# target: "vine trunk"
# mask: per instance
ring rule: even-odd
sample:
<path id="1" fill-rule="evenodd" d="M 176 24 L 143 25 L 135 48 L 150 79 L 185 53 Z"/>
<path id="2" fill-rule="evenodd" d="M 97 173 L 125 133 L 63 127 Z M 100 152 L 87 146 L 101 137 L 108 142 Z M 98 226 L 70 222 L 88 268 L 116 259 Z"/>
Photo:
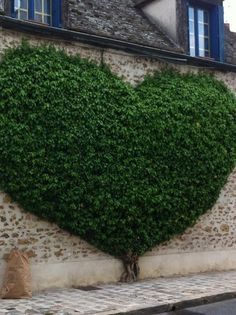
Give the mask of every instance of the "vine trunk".
<path id="1" fill-rule="evenodd" d="M 138 261 L 139 259 L 138 255 L 130 253 L 122 257 L 122 263 L 123 261 L 125 271 L 122 273 L 120 281 L 123 282 L 133 282 L 138 280 L 139 272 L 140 274 L 140 269 Z"/>

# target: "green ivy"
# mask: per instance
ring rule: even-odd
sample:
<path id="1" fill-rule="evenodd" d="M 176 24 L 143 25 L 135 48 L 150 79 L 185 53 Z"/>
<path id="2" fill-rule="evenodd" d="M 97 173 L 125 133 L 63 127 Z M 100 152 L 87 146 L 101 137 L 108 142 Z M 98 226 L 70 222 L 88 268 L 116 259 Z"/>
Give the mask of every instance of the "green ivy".
<path id="1" fill-rule="evenodd" d="M 174 235 L 182 232 L 213 205 L 230 172 L 235 165 L 236 149 L 236 101 L 234 96 L 222 83 L 207 75 L 181 74 L 172 71 L 164 71 L 146 79 L 136 88 L 131 87 L 109 71 L 80 58 L 68 56 L 64 53 L 49 47 L 30 47 L 25 44 L 18 48 L 7 51 L 2 60 L 0 68 L 0 165 L 1 169 L 0 187 L 25 209 L 41 217 L 56 223 L 61 227 L 80 236 L 104 251 L 119 257 L 131 252 L 140 255 L 160 243 L 169 239 Z"/>

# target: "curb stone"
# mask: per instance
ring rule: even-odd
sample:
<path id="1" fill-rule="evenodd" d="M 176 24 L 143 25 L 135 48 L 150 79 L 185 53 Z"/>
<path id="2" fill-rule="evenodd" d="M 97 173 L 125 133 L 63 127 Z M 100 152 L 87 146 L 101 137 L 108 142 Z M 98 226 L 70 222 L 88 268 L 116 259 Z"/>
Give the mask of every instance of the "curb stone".
<path id="1" fill-rule="evenodd" d="M 169 312 L 182 310 L 188 308 L 198 306 L 214 303 L 232 299 L 236 298 L 236 292 L 226 292 L 228 293 L 224 293 L 215 295 L 207 296 L 195 299 L 188 300 L 174 303 L 160 305 L 158 306 L 151 307 L 135 310 L 124 312 L 114 313 L 110 315 L 153 315 L 160 314 L 165 312 Z"/>

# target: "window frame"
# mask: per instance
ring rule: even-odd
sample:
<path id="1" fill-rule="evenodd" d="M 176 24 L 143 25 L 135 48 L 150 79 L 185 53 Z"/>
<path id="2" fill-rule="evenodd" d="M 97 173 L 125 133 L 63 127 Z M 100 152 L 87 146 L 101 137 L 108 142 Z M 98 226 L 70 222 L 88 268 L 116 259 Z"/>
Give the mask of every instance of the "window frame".
<path id="1" fill-rule="evenodd" d="M 195 31 L 195 57 L 200 57 L 198 43 L 199 39 L 198 35 L 198 27 L 197 10 L 203 10 L 209 12 L 209 41 L 210 55 L 206 57 L 201 58 L 212 58 L 219 61 L 224 62 L 224 26 L 223 9 L 223 5 L 216 5 L 208 3 L 198 0 L 189 0 L 187 4 L 187 27 L 188 33 L 187 31 L 188 37 L 188 52 L 190 55 L 190 43 L 189 14 L 189 9 L 190 7 L 194 8 L 195 23 L 194 24 L 196 28 Z"/>
<path id="2" fill-rule="evenodd" d="M 195 51 L 193 56 L 204 57 L 209 57 L 211 56 L 211 45 L 210 41 L 211 35 L 210 14 L 209 10 L 206 9 L 198 6 L 194 6 L 189 5 L 188 8 L 188 33 L 189 37 L 188 41 L 188 45 L 190 56 L 191 54 L 191 50 Z M 200 39 L 202 36 L 208 40 L 208 48 L 204 47 L 203 49 L 200 48 Z M 200 34 L 199 25 L 203 23 L 203 34 Z M 199 16 L 200 11 L 204 12 L 203 13 L 203 20 L 201 23 Z M 193 39 L 194 47 L 191 47 L 191 42 L 190 37 L 191 33 L 193 35 Z M 193 32 L 191 32 L 190 27 L 190 22 L 192 22 L 193 26 Z M 192 9 L 193 19 L 190 19 L 190 9 Z M 206 36 L 205 32 L 205 25 L 207 25 L 208 33 Z M 205 12 L 207 15 L 207 22 L 204 21 Z M 202 50 L 204 52 L 204 56 L 201 53 Z M 208 55 L 205 55 L 207 53 L 208 51 Z"/>
<path id="3" fill-rule="evenodd" d="M 52 2 L 54 1 L 50 0 L 50 9 L 49 13 L 47 12 L 45 13 L 44 1 L 40 2 L 42 3 L 42 9 L 41 11 L 37 11 L 37 8 L 34 8 L 34 17 L 36 21 L 39 21 L 35 17 L 40 16 L 43 22 L 39 22 L 44 24 L 51 25 L 52 23 Z M 50 23 L 45 23 L 45 17 L 49 17 L 50 19 Z M 35 6 L 35 1 L 34 4 Z"/>
<path id="4" fill-rule="evenodd" d="M 43 25 L 55 27 L 61 27 L 61 11 L 62 13 L 61 4 L 61 0 L 52 0 L 51 3 L 51 24 L 41 23 Z M 27 0 L 28 2 L 28 19 L 24 21 L 29 21 L 38 23 L 40 22 L 37 22 L 34 16 L 35 15 L 34 2 L 36 0 Z M 17 18 L 15 10 L 15 0 L 12 0 L 11 3 L 11 15 L 12 17 Z M 21 20 L 23 19 L 18 19 Z"/>

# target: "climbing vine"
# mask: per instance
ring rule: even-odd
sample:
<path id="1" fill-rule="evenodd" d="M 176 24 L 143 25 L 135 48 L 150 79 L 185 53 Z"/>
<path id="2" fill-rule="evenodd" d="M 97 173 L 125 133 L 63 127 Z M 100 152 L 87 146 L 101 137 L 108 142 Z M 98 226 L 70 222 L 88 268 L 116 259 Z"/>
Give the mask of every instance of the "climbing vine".
<path id="1" fill-rule="evenodd" d="M 172 71 L 165 71 L 146 78 L 136 89 L 124 82 L 105 68 L 96 65 L 77 56 L 73 57 L 51 47 L 31 47 L 25 44 L 17 48 L 6 52 L 1 61 L 0 74 L 0 168 L 0 187 L 25 209 L 41 217 L 56 223 L 61 227 L 83 238 L 108 253 L 122 259 L 127 271 L 121 276 L 124 281 L 134 280 L 139 275 L 138 257 L 154 246 L 169 239 L 174 235 L 181 233 L 214 204 L 222 187 L 235 164 L 236 142 L 236 101 L 232 93 L 220 82 L 208 75 L 180 74 Z"/>

